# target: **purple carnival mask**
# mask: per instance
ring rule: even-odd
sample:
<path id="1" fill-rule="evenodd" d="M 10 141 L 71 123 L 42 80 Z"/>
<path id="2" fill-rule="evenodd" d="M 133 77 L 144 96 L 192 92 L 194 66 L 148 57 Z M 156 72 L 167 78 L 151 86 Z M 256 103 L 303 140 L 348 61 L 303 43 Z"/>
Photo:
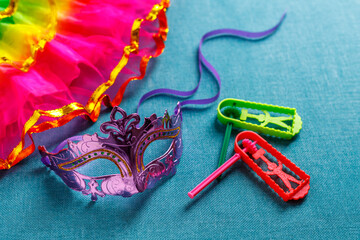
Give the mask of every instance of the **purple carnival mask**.
<path id="1" fill-rule="evenodd" d="M 62 143 L 50 154 L 43 145 L 39 147 L 43 163 L 61 177 L 67 186 L 86 195 L 90 194 L 93 201 L 97 201 L 97 195 L 103 197 L 106 195 L 119 195 L 125 197 L 129 197 L 148 188 L 153 187 L 158 180 L 167 175 L 171 174 L 175 174 L 177 165 L 182 154 L 181 126 L 182 122 L 182 114 L 179 106 L 175 110 L 175 114 L 171 116 L 166 111 L 163 117 L 158 117 L 153 113 L 149 118 L 145 118 L 144 124 L 139 128 L 137 126 L 140 121 L 139 115 L 135 113 L 127 115 L 125 111 L 118 107 L 115 107 L 110 114 L 110 121 L 103 123 L 100 127 L 101 132 L 108 134 L 107 138 L 99 137 L 97 133 L 90 135 L 77 136 L 67 139 Z M 75 170 L 97 159 L 106 159 L 114 163 L 121 173 L 96 177 L 85 176 Z M 144 167 L 143 160 L 144 152 L 149 145 L 153 142 L 162 139 L 172 139 L 169 149 L 161 156 L 153 160 Z M 122 115 L 122 119 L 114 119 L 117 113 Z M 68 148 L 64 148 L 67 144 Z"/>

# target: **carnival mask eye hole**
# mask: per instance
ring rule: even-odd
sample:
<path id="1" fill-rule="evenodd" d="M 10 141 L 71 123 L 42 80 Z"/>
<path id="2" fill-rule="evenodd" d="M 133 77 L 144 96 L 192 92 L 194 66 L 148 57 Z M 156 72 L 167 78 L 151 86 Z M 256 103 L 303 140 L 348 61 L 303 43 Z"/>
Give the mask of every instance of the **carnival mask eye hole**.
<path id="1" fill-rule="evenodd" d="M 88 176 L 95 177 L 105 176 L 107 175 L 120 174 L 120 173 L 119 169 L 115 163 L 107 159 L 101 158 L 99 158 L 92 161 L 77 168 L 76 171 L 81 174 Z"/>
<path id="2" fill-rule="evenodd" d="M 166 159 L 166 156 L 172 156 L 174 155 L 173 151 L 171 147 L 173 142 L 173 139 L 162 139 L 153 142 L 147 146 L 146 150 L 145 150 L 143 158 L 143 162 L 144 166 L 145 166 L 152 162 L 156 160 L 158 160 L 164 163 L 165 163 Z"/>

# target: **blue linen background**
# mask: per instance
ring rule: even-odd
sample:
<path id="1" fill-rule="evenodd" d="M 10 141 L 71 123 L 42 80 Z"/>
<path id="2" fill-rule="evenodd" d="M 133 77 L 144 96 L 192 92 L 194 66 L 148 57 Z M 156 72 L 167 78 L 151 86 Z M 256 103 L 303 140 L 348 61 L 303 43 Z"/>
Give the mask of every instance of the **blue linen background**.
<path id="1" fill-rule="evenodd" d="M 131 83 L 120 106 L 130 113 L 134 112 L 138 101 L 145 92 L 160 87 L 189 90 L 195 86 L 198 79 L 197 56 L 198 42 L 204 33 L 219 28 L 233 28 L 251 31 L 261 31 L 269 28 L 277 22 L 284 10 L 288 9 L 288 15 L 280 28 L 273 36 L 262 41 L 253 42 L 230 37 L 212 39 L 204 44 L 204 55 L 218 71 L 223 81 L 220 99 L 209 107 L 191 108 L 184 110 L 183 138 L 184 146 L 183 156 L 176 175 L 164 181 L 155 188 L 127 199 L 109 196 L 94 203 L 90 201 L 90 197 L 68 189 L 55 174 L 44 167 L 37 152 L 10 170 L 0 172 L 0 239 L 7 239 L 131 239 L 236 239 L 241 238 L 270 239 L 298 238 L 305 239 L 360 239 L 359 133 L 360 113 L 360 4 L 359 0 L 339 1 L 286 1 L 246 0 L 206 1 L 174 0 L 167 13 L 170 30 L 164 53 L 159 58 L 151 60 L 145 80 Z M 216 120 L 216 107 L 220 100 L 228 97 L 296 108 L 303 121 L 303 128 L 298 136 L 290 141 L 265 137 L 270 143 L 311 176 L 309 194 L 304 200 L 285 203 L 261 181 L 242 163 L 234 165 L 220 184 L 213 184 L 192 201 L 186 194 L 216 168 L 225 129 Z M 37 143 L 52 149 L 65 138 L 73 135 L 97 132 L 101 123 L 108 120 L 110 111 L 104 111 L 97 123 L 92 124 L 81 119 L 74 120 L 68 125 L 36 136 Z M 150 99 L 143 104 L 140 110 L 141 117 L 148 116 L 155 111 L 160 116 L 166 108 L 172 111 L 178 99 L 159 95 Z M 193 99 L 213 96 L 217 90 L 215 81 L 209 73 L 205 73 L 202 85 Z M 238 132 L 233 130 L 231 143 Z M 229 146 L 228 157 L 233 154 Z"/>

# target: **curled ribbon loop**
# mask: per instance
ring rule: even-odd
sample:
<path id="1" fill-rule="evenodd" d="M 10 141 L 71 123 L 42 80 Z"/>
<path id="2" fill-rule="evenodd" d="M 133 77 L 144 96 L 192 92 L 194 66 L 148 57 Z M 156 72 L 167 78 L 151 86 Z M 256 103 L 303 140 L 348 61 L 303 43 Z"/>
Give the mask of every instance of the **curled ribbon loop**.
<path id="1" fill-rule="evenodd" d="M 180 102 L 177 106 L 175 110 L 179 107 L 192 104 L 200 105 L 209 104 L 217 100 L 220 94 L 221 82 L 220 76 L 216 70 L 205 58 L 202 53 L 202 46 L 205 41 L 212 38 L 223 36 L 233 36 L 245 39 L 252 40 L 259 40 L 267 37 L 273 34 L 279 27 L 283 21 L 286 15 L 286 11 L 282 16 L 277 24 L 273 27 L 267 30 L 260 32 L 249 32 L 240 30 L 232 29 L 219 29 L 211 31 L 205 34 L 201 39 L 199 44 L 198 53 L 198 63 L 200 76 L 196 87 L 189 91 L 182 91 L 171 89 L 161 88 L 150 91 L 142 96 L 138 104 L 137 108 L 137 112 L 138 112 L 140 105 L 147 99 L 155 95 L 163 94 L 176 96 L 181 97 L 189 97 L 196 93 L 200 85 L 202 78 L 203 66 L 208 69 L 217 81 L 218 91 L 216 95 L 210 98 L 203 99 L 185 100 Z"/>

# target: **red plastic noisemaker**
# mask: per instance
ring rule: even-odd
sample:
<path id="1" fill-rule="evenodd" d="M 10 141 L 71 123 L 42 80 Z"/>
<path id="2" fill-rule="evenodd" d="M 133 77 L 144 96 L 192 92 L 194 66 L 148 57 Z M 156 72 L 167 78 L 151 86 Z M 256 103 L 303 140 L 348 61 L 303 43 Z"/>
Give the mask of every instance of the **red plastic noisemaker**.
<path id="1" fill-rule="evenodd" d="M 249 131 L 245 131 L 238 134 L 235 141 L 234 149 L 236 153 L 228 160 L 208 177 L 191 191 L 188 194 L 190 198 L 193 198 L 209 184 L 236 162 L 241 159 L 277 193 L 284 201 L 293 200 L 297 200 L 306 196 L 310 188 L 309 184 L 310 176 L 308 175 L 268 143 L 256 133 Z"/>

